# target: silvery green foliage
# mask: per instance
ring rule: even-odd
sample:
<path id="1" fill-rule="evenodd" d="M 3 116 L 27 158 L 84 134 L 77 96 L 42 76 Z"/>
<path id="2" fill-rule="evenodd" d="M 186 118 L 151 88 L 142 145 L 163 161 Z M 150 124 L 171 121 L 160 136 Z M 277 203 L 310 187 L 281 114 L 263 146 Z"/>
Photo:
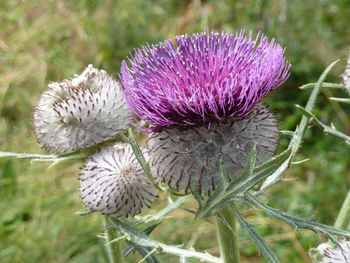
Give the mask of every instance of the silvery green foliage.
<path id="1" fill-rule="evenodd" d="M 257 153 L 257 164 L 261 164 L 271 158 L 274 153 L 278 136 L 276 119 L 265 107 L 260 107 L 251 111 L 247 116 L 239 118 L 227 118 L 220 121 L 213 121 L 209 130 L 207 126 L 201 125 L 193 126 L 189 128 L 176 126 L 172 126 L 162 129 L 162 131 L 154 134 L 148 139 L 151 169 L 154 176 L 168 183 L 169 186 L 174 188 L 178 191 L 182 191 L 187 192 L 191 190 L 208 195 L 215 190 L 218 178 L 219 164 L 221 157 L 227 170 L 227 176 L 230 181 L 240 175 L 244 167 L 250 152 L 254 145 L 256 145 Z"/>
<path id="2" fill-rule="evenodd" d="M 343 82 L 346 89 L 349 95 L 350 95 L 350 55 L 348 58 L 346 67 L 344 72 L 342 76 L 343 78 Z"/>
<path id="3" fill-rule="evenodd" d="M 89 65 L 80 76 L 76 75 L 72 79 L 50 83 L 48 91 L 44 92 L 35 110 L 33 123 L 35 127 L 35 132 L 39 143 L 47 150 L 53 152 L 62 152 L 90 147 L 115 137 L 119 133 L 128 127 L 128 123 L 127 116 L 131 113 L 122 95 L 120 84 L 103 70 L 96 69 Z"/>
<path id="4" fill-rule="evenodd" d="M 318 262 L 321 263 L 350 263 L 350 242 L 345 239 L 342 239 L 337 241 L 337 246 L 339 247 L 333 248 L 329 245 L 325 247 L 322 243 L 318 248 L 324 256 L 322 260 Z"/>
<path id="5" fill-rule="evenodd" d="M 133 216 L 141 212 L 142 208 L 150 205 L 157 196 L 156 190 L 146 176 L 135 156 L 130 145 L 119 143 L 106 148 L 89 157 L 81 170 L 80 177 L 80 187 L 81 197 L 85 205 L 91 209 L 107 215 L 112 215 L 116 217 L 123 216 Z M 144 148 L 143 153 L 147 160 L 147 154 Z"/>

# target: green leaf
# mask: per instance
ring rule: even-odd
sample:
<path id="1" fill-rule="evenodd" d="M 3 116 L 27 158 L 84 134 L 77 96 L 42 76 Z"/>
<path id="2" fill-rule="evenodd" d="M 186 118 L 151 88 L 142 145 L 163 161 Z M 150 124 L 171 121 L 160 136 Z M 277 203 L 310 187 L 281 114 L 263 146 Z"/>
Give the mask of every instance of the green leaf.
<path id="1" fill-rule="evenodd" d="M 152 225 L 148 227 L 143 230 L 147 235 L 150 235 L 155 228 L 159 226 L 162 222 L 158 222 L 158 223 Z"/>
<path id="2" fill-rule="evenodd" d="M 343 103 L 350 104 L 350 99 L 348 98 L 343 98 L 332 97 L 328 98 L 332 101 L 335 101 Z"/>
<path id="3" fill-rule="evenodd" d="M 149 165 L 146 161 L 140 148 L 137 142 L 136 141 L 131 128 L 129 128 L 128 139 L 129 137 L 129 142 L 137 159 L 141 165 L 145 173 L 152 178 L 152 182 L 153 180 L 153 178 L 150 169 Z"/>
<path id="4" fill-rule="evenodd" d="M 179 257 L 191 258 L 195 258 L 203 261 L 216 263 L 220 263 L 220 259 L 216 257 L 212 256 L 207 253 L 201 253 L 196 251 L 183 249 L 175 246 L 167 245 L 149 238 L 143 231 L 126 224 L 115 218 L 111 218 L 113 225 L 121 234 L 126 235 L 129 240 L 137 246 L 153 250 L 158 253 L 167 253 L 175 255 Z"/>
<path id="5" fill-rule="evenodd" d="M 284 135 L 285 135 L 289 137 L 293 137 L 294 135 L 294 131 L 284 130 L 280 130 L 279 132 Z"/>
<path id="6" fill-rule="evenodd" d="M 234 179 L 229 185 L 227 190 L 230 191 L 232 191 L 238 188 L 242 185 L 245 184 L 250 177 L 252 177 L 254 170 L 256 162 L 256 158 L 257 154 L 256 147 L 254 146 L 250 153 L 245 167 L 241 175 Z"/>
<path id="7" fill-rule="evenodd" d="M 82 216 L 90 214 L 95 212 L 95 211 L 90 209 L 86 207 L 87 208 L 84 208 L 75 212 L 76 215 Z"/>
<path id="8" fill-rule="evenodd" d="M 193 190 L 192 194 L 194 198 L 195 198 L 198 203 L 200 207 L 204 205 L 205 201 L 205 200 L 198 192 L 194 192 Z"/>
<path id="9" fill-rule="evenodd" d="M 153 249 L 150 249 L 142 247 L 132 244 L 130 244 L 126 249 L 123 254 L 123 257 L 127 257 L 128 255 L 136 250 L 142 257 L 146 257 L 152 250 Z M 146 262 L 151 263 L 160 263 L 155 255 L 150 255 L 152 256 L 147 257 Z"/>
<path id="10" fill-rule="evenodd" d="M 345 88 L 344 84 L 340 83 L 331 83 L 323 82 L 321 86 L 321 88 L 339 89 L 345 89 Z M 309 84 L 305 84 L 299 87 L 299 89 L 303 89 L 301 90 L 307 89 L 311 89 L 315 87 L 317 83 L 307 83 Z"/>
<path id="11" fill-rule="evenodd" d="M 133 242 L 133 239 L 137 240 L 136 244 L 140 246 L 147 247 L 151 247 L 149 242 L 150 240 L 146 233 L 141 230 L 140 230 L 129 225 L 125 224 L 119 220 L 114 218 L 111 218 L 112 221 L 114 226 L 118 230 L 122 233 L 133 237 L 134 238 L 130 241 Z"/>
<path id="12" fill-rule="evenodd" d="M 138 246 L 132 243 L 130 243 L 128 247 L 125 250 L 123 254 L 124 257 L 127 257 L 128 255 L 136 250 L 137 250 L 139 254 L 143 257 L 149 256 L 145 260 L 149 263 L 160 263 L 155 255 L 152 255 L 148 256 L 152 249 L 150 249 Z M 161 222 L 154 224 L 144 229 L 143 231 L 146 235 L 150 235 L 151 233 Z"/>
<path id="13" fill-rule="evenodd" d="M 282 176 L 286 170 L 290 167 L 291 158 L 292 156 L 290 155 L 288 159 L 284 161 L 278 169 L 265 180 L 260 189 L 260 191 L 264 191 L 281 180 Z"/>
<path id="14" fill-rule="evenodd" d="M 265 190 L 272 186 L 280 180 L 284 172 L 288 169 L 296 154 L 300 146 L 309 121 L 308 117 L 302 116 L 301 120 L 296 130 L 293 134 L 293 136 L 290 142 L 288 147 L 291 151 L 291 155 L 288 160 L 284 163 L 280 169 L 269 178 L 262 186 L 261 191 Z M 327 75 L 334 66 L 339 60 L 337 60 L 329 65 L 324 71 L 321 75 L 316 84 L 310 96 L 306 106 L 306 110 L 311 112 L 314 106 L 321 87 Z"/>
<path id="15" fill-rule="evenodd" d="M 301 106 L 297 105 L 294 106 L 303 113 L 306 117 L 310 118 L 311 121 L 315 122 L 318 126 L 322 128 L 324 132 L 331 135 L 339 138 L 343 140 L 349 145 L 350 145 L 350 136 L 348 136 L 340 132 L 334 128 L 330 126 L 328 126 L 324 124 L 313 114 L 312 113 Z"/>
<path id="16" fill-rule="evenodd" d="M 225 195 L 227 196 L 223 198 L 219 204 L 215 206 L 215 211 L 216 211 L 227 205 L 229 203 L 233 201 L 237 201 L 246 205 L 246 206 L 250 206 L 249 202 L 246 201 L 243 197 L 232 194 L 228 194 L 230 195 Z"/>
<path id="17" fill-rule="evenodd" d="M 197 213 L 197 211 L 190 209 L 186 208 L 182 208 L 183 210 L 193 215 L 196 215 Z"/>
<path id="18" fill-rule="evenodd" d="M 214 202 L 215 202 L 215 200 L 224 194 L 227 187 L 227 176 L 225 167 L 222 159 L 221 158 L 219 165 L 219 171 L 218 178 L 217 187 L 213 194 L 208 198 L 207 203 L 208 205 Z"/>
<path id="19" fill-rule="evenodd" d="M 136 249 L 141 256 L 145 259 L 147 263 L 160 263 L 160 262 L 155 255 L 152 254 L 155 253 L 156 248 L 151 250 L 151 249 L 144 248 L 140 247 L 137 247 Z"/>
<path id="20" fill-rule="evenodd" d="M 300 218 L 289 215 L 280 210 L 272 208 L 268 206 L 250 194 L 248 192 L 245 196 L 246 200 L 250 202 L 256 207 L 261 209 L 265 212 L 270 216 L 282 220 L 290 225 L 296 230 L 299 228 L 308 229 L 316 233 L 320 233 L 324 234 L 329 237 L 332 235 L 350 237 L 350 232 L 345 231 L 338 229 L 334 227 L 315 222 L 310 218 Z"/>
<path id="21" fill-rule="evenodd" d="M 145 160 L 144 156 L 137 142 L 136 141 L 131 128 L 129 128 L 128 133 L 128 139 L 134 153 L 137 159 L 141 166 L 147 177 L 150 181 L 156 188 L 156 189 L 161 190 L 155 181 L 153 177 L 151 172 L 149 163 Z"/>
<path id="22" fill-rule="evenodd" d="M 168 214 L 174 210 L 179 207 L 185 202 L 188 197 L 189 196 L 183 196 L 178 198 L 176 199 L 178 200 L 174 201 L 169 197 L 168 198 L 168 205 L 164 208 L 159 211 L 155 214 L 151 216 L 148 216 L 140 220 L 131 222 L 130 224 L 134 226 L 139 225 L 144 223 L 148 223 L 152 221 L 157 221 L 161 220 Z"/>
<path id="23" fill-rule="evenodd" d="M 199 208 L 197 213 L 197 217 L 207 218 L 213 215 L 219 209 L 223 207 L 232 201 L 237 201 L 250 205 L 242 197 L 245 193 L 257 184 L 265 179 L 278 170 L 283 164 L 290 156 L 290 152 L 291 151 L 287 150 L 258 167 L 254 167 L 256 160 L 256 150 L 257 149 L 253 148 L 250 154 L 246 165 L 241 175 L 235 180 L 229 184 L 225 192 L 219 196 L 217 196 L 213 199 L 208 198 L 208 201 Z"/>
<path id="24" fill-rule="evenodd" d="M 263 237 L 259 235 L 259 233 L 255 230 L 253 226 L 244 219 L 238 211 L 234 204 L 231 204 L 232 209 L 236 217 L 242 228 L 246 230 L 250 237 L 255 243 L 260 251 L 263 253 L 267 260 L 271 263 L 279 263 L 278 259 L 271 249 L 268 247 L 266 242 Z"/>
<path id="25" fill-rule="evenodd" d="M 257 184 L 264 180 L 278 170 L 289 157 L 290 159 L 290 150 L 287 150 L 266 162 L 262 165 L 254 169 L 254 174 L 245 184 L 234 190 L 234 194 L 238 195 L 242 195 L 243 194 L 252 188 Z"/>
<path id="26" fill-rule="evenodd" d="M 277 170 L 280 165 L 286 160 L 287 160 L 291 153 L 291 151 L 290 150 L 286 150 L 281 153 L 275 156 L 261 165 L 255 168 L 254 171 L 254 177 L 259 176 L 263 174 L 269 173 L 273 173 L 276 169 Z"/>
<path id="27" fill-rule="evenodd" d="M 305 116 L 303 116 L 293 137 L 289 145 L 289 149 L 293 150 L 292 151 L 292 157 L 293 159 L 300 146 L 302 141 L 302 138 L 305 132 L 308 122 L 308 118 Z M 324 71 L 321 75 L 316 84 L 310 96 L 306 106 L 306 110 L 312 112 L 312 110 L 316 102 L 316 99 L 318 95 L 323 82 L 330 71 L 339 60 L 337 60 L 329 65 Z"/>

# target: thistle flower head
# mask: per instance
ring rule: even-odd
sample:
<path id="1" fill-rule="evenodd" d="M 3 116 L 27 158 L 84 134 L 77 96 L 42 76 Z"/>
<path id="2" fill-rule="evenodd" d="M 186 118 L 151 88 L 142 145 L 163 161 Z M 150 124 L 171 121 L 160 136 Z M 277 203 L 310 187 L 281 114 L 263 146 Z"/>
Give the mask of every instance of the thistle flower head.
<path id="1" fill-rule="evenodd" d="M 151 135 L 148 141 L 151 169 L 153 174 L 159 179 L 167 183 L 171 187 L 179 191 L 187 192 L 192 190 L 209 196 L 216 188 L 218 180 L 219 162 L 222 159 L 226 168 L 228 178 L 230 181 L 240 175 L 245 165 L 251 150 L 255 144 L 257 151 L 257 165 L 261 164 L 269 159 L 273 154 L 276 147 L 276 142 L 278 137 L 276 120 L 273 116 L 265 107 L 259 106 L 244 117 L 227 118 L 220 121 L 213 121 L 210 130 L 204 125 L 199 125 L 190 127 L 173 126 L 165 128 Z"/>
<path id="2" fill-rule="evenodd" d="M 322 260 L 318 263 L 350 263 L 350 242 L 345 239 L 341 239 L 337 241 L 337 248 L 333 248 L 329 247 L 323 250 L 322 253 L 324 256 Z"/>
<path id="3" fill-rule="evenodd" d="M 89 65 L 81 75 L 59 83 L 55 82 L 50 84 L 48 91 L 44 92 L 35 110 L 33 123 L 35 127 L 35 131 L 38 141 L 46 149 L 53 152 L 62 152 L 85 148 L 98 144 L 114 137 L 123 130 L 128 127 L 128 117 L 130 110 L 122 96 L 120 84 L 103 70 L 98 70 Z"/>
<path id="4" fill-rule="evenodd" d="M 85 165 L 82 167 L 80 175 L 80 187 L 81 197 L 85 205 L 91 209 L 107 215 L 112 215 L 117 217 L 122 216 L 133 216 L 141 212 L 142 207 L 150 205 L 157 195 L 156 190 L 144 173 L 129 144 L 117 144 L 113 146 L 108 147 L 89 157 Z M 147 160 L 147 153 L 143 148 L 143 154 Z"/>
<path id="5" fill-rule="evenodd" d="M 207 32 L 198 34 L 177 36 L 174 42 L 169 40 L 157 45 L 148 45 L 136 50 L 134 55 L 130 55 L 130 68 L 124 60 L 122 64 L 120 78 L 125 90 L 123 90 L 128 104 L 137 116 L 150 124 L 153 131 L 161 130 L 163 126 L 176 125 L 195 125 L 199 123 L 209 123 L 217 119 L 245 116 L 269 91 L 278 87 L 288 78 L 290 65 L 284 57 L 284 49 L 273 40 L 269 42 L 266 36 L 260 34 L 253 40 L 251 32 L 247 38 L 242 30 L 234 34 Z"/>

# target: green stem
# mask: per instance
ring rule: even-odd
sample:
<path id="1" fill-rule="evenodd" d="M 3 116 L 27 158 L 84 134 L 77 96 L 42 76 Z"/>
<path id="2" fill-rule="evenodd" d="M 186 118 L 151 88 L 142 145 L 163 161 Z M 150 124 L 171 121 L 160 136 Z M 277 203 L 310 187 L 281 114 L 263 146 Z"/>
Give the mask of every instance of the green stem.
<path id="1" fill-rule="evenodd" d="M 230 207 L 226 206 L 227 207 L 221 208 L 219 212 L 222 217 L 221 219 L 217 217 L 216 221 L 217 225 L 217 230 L 218 240 L 219 244 L 222 263 L 240 263 L 240 258 L 236 230 L 236 219 Z"/>
<path id="2" fill-rule="evenodd" d="M 122 253 L 120 245 L 118 242 L 114 243 L 110 243 L 115 237 L 116 239 L 116 235 L 113 230 L 113 229 L 109 227 L 110 222 L 108 216 L 103 216 L 103 221 L 105 230 L 106 246 L 109 263 L 122 263 L 123 261 Z"/>
<path id="3" fill-rule="evenodd" d="M 350 221 L 350 189 L 349 191 L 338 216 L 335 223 L 335 227 L 344 230 L 348 230 L 348 228 Z"/>

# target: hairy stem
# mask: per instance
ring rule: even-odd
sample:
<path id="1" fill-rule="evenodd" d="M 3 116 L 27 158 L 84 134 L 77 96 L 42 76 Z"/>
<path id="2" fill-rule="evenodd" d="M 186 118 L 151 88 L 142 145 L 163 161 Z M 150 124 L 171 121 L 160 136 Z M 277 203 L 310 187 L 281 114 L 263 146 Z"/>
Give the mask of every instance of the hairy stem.
<path id="1" fill-rule="evenodd" d="M 335 223 L 335 227 L 344 230 L 348 230 L 350 221 L 350 189 L 340 211 Z"/>
<path id="2" fill-rule="evenodd" d="M 110 224 L 109 217 L 107 216 L 103 216 L 103 221 L 105 230 L 106 246 L 105 244 L 106 248 L 108 257 L 110 263 L 122 263 L 123 261 L 122 253 L 121 248 L 119 243 L 111 243 L 111 241 L 117 236 L 115 236 L 113 228 L 110 228 L 109 225 Z"/>
<path id="3" fill-rule="evenodd" d="M 183 260 L 192 258 L 199 259 L 200 262 L 204 262 L 221 263 L 220 259 L 211 255 L 207 253 L 201 253 L 193 250 L 193 249 L 189 250 L 183 249 L 178 247 L 165 244 L 151 239 L 142 231 L 138 229 L 126 224 L 122 222 L 117 219 L 111 219 L 114 224 L 114 226 L 118 231 L 127 236 L 131 243 L 138 246 L 142 247 L 146 247 L 151 249 L 155 249 L 159 252 L 175 255 L 179 257 Z"/>
<path id="4" fill-rule="evenodd" d="M 221 259 L 223 263 L 236 263 L 240 262 L 240 258 L 236 230 L 236 219 L 229 205 L 225 207 L 219 210 L 219 212 L 222 218 L 217 217 L 216 221 L 217 225 L 217 231 L 218 239 L 220 250 Z"/>

